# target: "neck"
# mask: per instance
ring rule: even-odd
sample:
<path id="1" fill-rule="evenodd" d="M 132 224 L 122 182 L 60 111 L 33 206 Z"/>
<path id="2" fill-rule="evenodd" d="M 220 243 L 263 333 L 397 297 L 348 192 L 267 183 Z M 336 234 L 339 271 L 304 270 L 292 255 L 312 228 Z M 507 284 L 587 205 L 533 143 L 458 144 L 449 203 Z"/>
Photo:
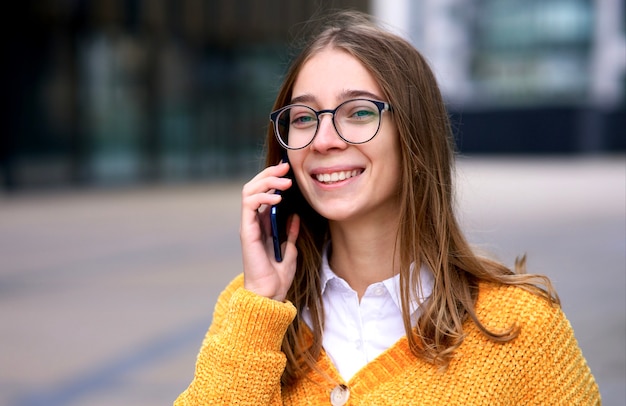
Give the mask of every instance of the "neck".
<path id="1" fill-rule="evenodd" d="M 330 226 L 332 249 L 329 260 L 329 264 L 334 273 L 342 278 L 357 292 L 359 299 L 363 296 L 367 287 L 374 283 L 380 282 L 393 276 L 399 272 L 399 254 L 394 250 L 397 237 L 397 229 L 396 222 L 390 222 L 371 224 L 345 224 L 331 221 Z"/>

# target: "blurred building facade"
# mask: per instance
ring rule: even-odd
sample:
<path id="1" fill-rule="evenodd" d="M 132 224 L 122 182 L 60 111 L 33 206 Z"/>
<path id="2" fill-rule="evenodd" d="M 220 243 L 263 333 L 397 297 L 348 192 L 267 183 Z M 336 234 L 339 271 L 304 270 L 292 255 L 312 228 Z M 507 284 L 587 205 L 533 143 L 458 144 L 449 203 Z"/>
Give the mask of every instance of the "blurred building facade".
<path id="1" fill-rule="evenodd" d="M 461 152 L 552 153 L 622 152 L 626 150 L 624 96 L 626 92 L 623 0 L 377 0 L 293 1 L 217 0 L 35 0 L 12 3 L 8 16 L 19 22 L 5 41 L 8 58 L 1 71 L 9 97 L 3 112 L 5 129 L 0 150 L 1 179 L 5 190 L 70 185 L 115 185 L 248 176 L 257 170 L 271 105 L 289 58 L 290 41 L 305 27 L 304 21 L 329 9 L 354 9 L 374 13 L 412 41 L 430 59 L 448 102 Z"/>
<path id="2" fill-rule="evenodd" d="M 374 0 L 373 5 L 374 13 L 381 16 L 416 45 L 430 60 L 450 107 L 457 133 L 457 142 L 462 152 L 529 153 L 587 153 L 626 150 L 626 118 L 624 112 L 624 100 L 626 92 L 626 37 L 624 33 L 625 11 L 623 0 L 426 0 L 415 2 L 408 0 Z"/>

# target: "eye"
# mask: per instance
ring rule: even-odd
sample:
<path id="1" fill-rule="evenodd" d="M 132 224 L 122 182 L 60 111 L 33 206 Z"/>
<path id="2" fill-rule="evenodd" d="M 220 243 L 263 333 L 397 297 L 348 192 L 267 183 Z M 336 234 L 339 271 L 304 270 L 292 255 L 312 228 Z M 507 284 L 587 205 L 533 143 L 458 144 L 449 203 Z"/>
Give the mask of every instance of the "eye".
<path id="1" fill-rule="evenodd" d="M 289 123 L 289 126 L 295 129 L 306 129 L 316 125 L 317 118 L 315 112 L 306 106 L 293 106 L 283 112 Z"/>
<path id="2" fill-rule="evenodd" d="M 366 109 L 359 109 L 361 110 L 357 110 L 352 113 L 352 117 L 356 118 L 356 119 L 373 117 L 376 113 L 373 111 Z"/>
<path id="3" fill-rule="evenodd" d="M 359 104 L 346 106 L 347 108 L 341 112 L 340 117 L 350 122 L 359 123 L 368 123 L 374 120 L 378 117 L 378 112 L 374 106 Z"/>
<path id="4" fill-rule="evenodd" d="M 291 125 L 297 128 L 305 128 L 315 123 L 316 119 L 315 115 L 309 112 L 302 112 L 293 116 L 291 121 Z"/>

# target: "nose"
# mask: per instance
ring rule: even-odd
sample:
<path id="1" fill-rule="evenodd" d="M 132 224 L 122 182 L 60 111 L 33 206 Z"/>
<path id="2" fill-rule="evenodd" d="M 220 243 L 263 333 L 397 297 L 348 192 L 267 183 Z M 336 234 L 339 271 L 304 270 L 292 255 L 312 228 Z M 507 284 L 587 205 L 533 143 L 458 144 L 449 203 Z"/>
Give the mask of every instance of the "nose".
<path id="1" fill-rule="evenodd" d="M 348 145 L 338 134 L 332 121 L 332 115 L 328 113 L 319 115 L 319 123 L 316 135 L 311 144 L 311 147 L 318 152 L 325 152 L 332 149 L 344 149 Z"/>

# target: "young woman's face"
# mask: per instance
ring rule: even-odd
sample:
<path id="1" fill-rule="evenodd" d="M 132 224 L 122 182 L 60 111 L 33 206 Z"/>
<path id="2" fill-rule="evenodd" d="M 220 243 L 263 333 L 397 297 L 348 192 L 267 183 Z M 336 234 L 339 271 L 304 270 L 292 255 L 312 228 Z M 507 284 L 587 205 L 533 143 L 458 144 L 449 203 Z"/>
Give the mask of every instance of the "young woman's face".
<path id="1" fill-rule="evenodd" d="M 391 112 L 382 113 L 380 129 L 373 139 L 363 144 L 355 145 L 349 144 L 340 138 L 332 123 L 330 114 L 321 115 L 317 134 L 311 144 L 301 150 L 289 150 L 288 156 L 297 181 L 305 198 L 317 212 L 331 221 L 346 221 L 372 219 L 390 221 L 397 218 L 399 203 L 398 194 L 401 174 L 398 136 Z M 340 104 L 350 99 L 363 98 L 386 102 L 377 81 L 356 58 L 341 50 L 328 48 L 316 54 L 304 64 L 293 87 L 291 103 L 305 104 L 315 110 L 334 109 Z M 349 138 L 351 134 L 342 134 Z"/>

